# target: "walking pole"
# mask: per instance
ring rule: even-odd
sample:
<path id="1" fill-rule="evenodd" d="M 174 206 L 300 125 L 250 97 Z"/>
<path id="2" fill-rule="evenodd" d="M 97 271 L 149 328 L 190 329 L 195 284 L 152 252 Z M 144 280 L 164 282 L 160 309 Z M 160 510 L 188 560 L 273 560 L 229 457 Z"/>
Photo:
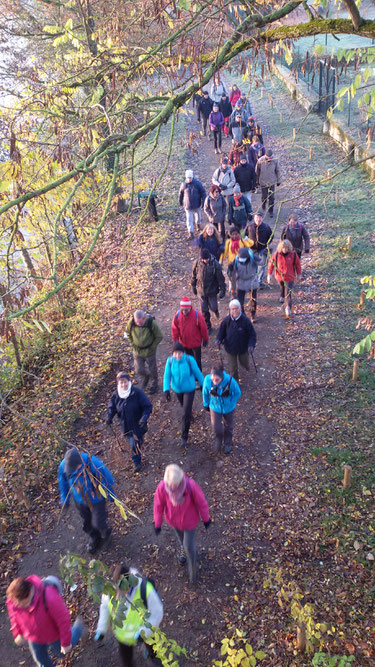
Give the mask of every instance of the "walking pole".
<path id="1" fill-rule="evenodd" d="M 124 454 L 126 453 L 122 447 L 118 438 L 113 428 L 112 424 L 109 425 L 109 426 L 114 439 L 120 450 L 122 454 Z"/>
<path id="2" fill-rule="evenodd" d="M 256 364 L 254 358 L 253 353 L 251 350 L 250 352 L 254 366 L 256 374 L 258 373 Z"/>

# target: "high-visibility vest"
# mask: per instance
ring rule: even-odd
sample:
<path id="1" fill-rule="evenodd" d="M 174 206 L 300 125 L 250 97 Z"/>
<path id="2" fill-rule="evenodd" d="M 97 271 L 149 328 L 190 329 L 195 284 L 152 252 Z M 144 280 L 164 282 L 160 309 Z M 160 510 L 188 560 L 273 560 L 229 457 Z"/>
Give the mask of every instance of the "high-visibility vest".
<path id="1" fill-rule="evenodd" d="M 117 640 L 121 643 L 129 646 L 137 644 L 137 639 L 134 638 L 135 633 L 142 627 L 144 626 L 144 611 L 147 611 L 141 597 L 141 582 L 136 590 L 136 591 L 132 600 L 132 605 L 128 602 L 128 611 L 125 610 L 126 616 L 121 627 L 117 626 L 112 621 L 112 626 L 113 632 Z M 118 604 L 122 602 L 123 598 L 111 598 L 108 606 L 111 618 L 114 619 L 116 616 Z M 153 587 L 151 583 L 147 581 L 146 588 L 146 601 Z M 135 609 L 133 605 L 137 605 Z"/>

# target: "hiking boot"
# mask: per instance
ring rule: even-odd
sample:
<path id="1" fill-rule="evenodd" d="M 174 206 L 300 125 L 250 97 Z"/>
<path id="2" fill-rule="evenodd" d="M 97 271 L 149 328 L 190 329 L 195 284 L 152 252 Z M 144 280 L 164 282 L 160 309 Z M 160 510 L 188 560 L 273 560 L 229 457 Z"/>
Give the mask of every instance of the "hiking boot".
<path id="1" fill-rule="evenodd" d="M 250 320 L 252 323 L 256 323 L 257 321 L 257 319 L 255 313 L 251 313 L 250 316 Z"/>
<path id="2" fill-rule="evenodd" d="M 285 310 L 285 314 L 287 318 L 290 318 L 292 316 L 292 312 L 290 307 L 288 306 L 286 306 Z"/>
<path id="3" fill-rule="evenodd" d="M 214 154 L 218 154 L 218 150 L 216 148 L 214 152 L 216 153 Z"/>
<path id="4" fill-rule="evenodd" d="M 219 311 L 215 311 L 214 314 L 216 319 L 219 320 L 220 318 L 220 316 Z"/>
<path id="5" fill-rule="evenodd" d="M 181 546 L 177 557 L 180 564 L 183 565 L 186 563 L 186 556 L 185 551 L 183 546 Z"/>
<path id="6" fill-rule="evenodd" d="M 284 302 L 284 297 L 280 297 L 279 300 L 279 302 L 283 304 Z"/>
<path id="7" fill-rule="evenodd" d="M 182 437 L 181 440 L 180 445 L 182 448 L 186 448 L 188 444 L 188 442 L 186 438 Z"/>
<path id="8" fill-rule="evenodd" d="M 102 546 L 107 545 L 110 543 L 112 536 L 112 527 L 109 527 L 106 532 L 104 536 L 103 538 L 102 536 Z"/>
<path id="9" fill-rule="evenodd" d="M 222 448 L 222 441 L 216 438 L 215 437 L 214 449 L 214 453 L 215 455 L 220 453 L 220 451 Z"/>
<path id="10" fill-rule="evenodd" d="M 219 155 L 220 154 L 222 154 L 222 152 L 220 148 L 218 150 Z"/>
<path id="11" fill-rule="evenodd" d="M 141 466 L 142 468 L 141 462 L 140 462 L 134 465 L 134 473 L 139 473 L 141 470 Z"/>
<path id="12" fill-rule="evenodd" d="M 154 394 L 158 392 L 158 385 L 155 385 L 151 386 L 149 390 L 149 394 L 153 395 Z"/>
<path id="13" fill-rule="evenodd" d="M 98 538 L 90 538 L 89 544 L 87 546 L 87 552 L 91 554 L 93 554 L 98 550 L 101 543 L 101 539 L 100 537 Z"/>
<path id="14" fill-rule="evenodd" d="M 143 380 L 141 387 L 142 387 L 142 390 L 146 389 L 147 386 L 150 378 L 150 376 L 146 376 Z"/>
<path id="15" fill-rule="evenodd" d="M 193 240 L 194 238 L 193 232 L 188 232 L 188 234 L 187 239 L 189 240 Z"/>
<path id="16" fill-rule="evenodd" d="M 232 444 L 228 443 L 230 444 L 226 444 L 224 450 L 225 454 L 229 455 L 232 451 Z"/>

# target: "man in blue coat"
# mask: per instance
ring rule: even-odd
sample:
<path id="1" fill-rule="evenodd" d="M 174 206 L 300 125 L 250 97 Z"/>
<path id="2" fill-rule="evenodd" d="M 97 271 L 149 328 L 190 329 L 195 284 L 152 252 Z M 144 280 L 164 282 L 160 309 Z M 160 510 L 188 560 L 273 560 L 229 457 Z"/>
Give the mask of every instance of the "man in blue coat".
<path id="1" fill-rule="evenodd" d="M 152 404 L 142 390 L 133 385 L 128 374 L 124 372 L 119 372 L 116 377 L 117 381 L 117 390 L 112 394 L 108 408 L 106 421 L 107 425 L 111 424 L 115 415 L 118 416 L 123 434 L 128 440 L 131 446 L 132 454 L 132 458 L 134 465 L 134 472 L 137 473 L 141 470 L 141 450 L 144 434 L 148 431 L 147 421 L 152 411 Z"/>
<path id="2" fill-rule="evenodd" d="M 189 239 L 194 239 L 194 222 L 197 231 L 200 231 L 201 219 L 201 210 L 203 207 L 206 196 L 205 190 L 201 182 L 194 177 L 193 171 L 189 169 L 185 173 L 185 181 L 181 184 L 179 194 L 179 204 L 184 207 L 186 214 L 186 222 Z"/>
<path id="3" fill-rule="evenodd" d="M 112 529 L 107 522 L 106 501 L 98 488 L 100 484 L 112 503 L 116 495 L 113 489 L 114 483 L 113 476 L 101 460 L 95 456 L 80 452 L 76 447 L 67 451 L 58 468 L 58 480 L 61 504 L 63 508 L 68 507 L 72 496 L 83 521 L 83 531 L 89 534 L 90 540 L 87 549 L 89 553 L 94 553 L 103 542 L 109 539 Z"/>
<path id="4" fill-rule="evenodd" d="M 236 380 L 228 375 L 221 367 L 214 367 L 209 375 L 205 377 L 203 385 L 203 405 L 210 414 L 212 428 L 215 436 L 215 453 L 219 453 L 223 446 L 226 454 L 230 454 L 232 450 L 232 442 L 234 422 L 234 414 L 237 403 L 241 395 L 241 390 Z"/>
<path id="5" fill-rule="evenodd" d="M 239 378 L 238 363 L 248 371 L 250 367 L 249 352 L 253 352 L 256 344 L 256 332 L 250 320 L 241 310 L 241 304 L 237 299 L 233 299 L 229 304 L 229 308 L 230 314 L 223 319 L 220 326 L 217 337 L 218 346 L 223 345 L 227 354 L 229 370 L 231 374 L 237 381 Z"/>

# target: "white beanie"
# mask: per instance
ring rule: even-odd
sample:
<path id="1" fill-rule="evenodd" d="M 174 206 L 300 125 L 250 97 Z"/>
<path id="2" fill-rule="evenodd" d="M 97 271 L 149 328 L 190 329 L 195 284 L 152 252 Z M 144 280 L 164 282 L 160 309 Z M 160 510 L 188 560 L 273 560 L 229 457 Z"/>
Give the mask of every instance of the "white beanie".
<path id="1" fill-rule="evenodd" d="M 229 304 L 229 308 L 236 307 L 241 308 L 241 304 L 240 303 L 237 299 L 232 299 Z"/>
<path id="2" fill-rule="evenodd" d="M 193 170 L 189 169 L 185 171 L 185 178 L 194 178 L 194 175 Z"/>

